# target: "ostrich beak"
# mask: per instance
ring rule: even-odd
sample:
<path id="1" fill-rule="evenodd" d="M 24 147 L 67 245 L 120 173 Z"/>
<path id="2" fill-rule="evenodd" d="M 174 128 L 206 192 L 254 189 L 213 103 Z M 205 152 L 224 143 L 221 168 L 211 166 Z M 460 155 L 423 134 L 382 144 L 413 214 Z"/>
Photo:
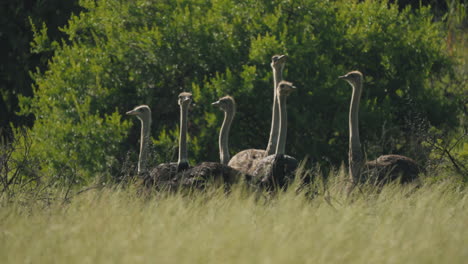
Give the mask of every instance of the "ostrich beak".
<path id="1" fill-rule="evenodd" d="M 132 110 L 127 112 L 126 111 L 126 115 L 136 115 L 136 111 Z"/>
<path id="2" fill-rule="evenodd" d="M 277 63 L 285 62 L 288 58 L 288 56 L 286 55 L 283 55 L 279 56 L 279 57 L 277 61 Z"/>
<path id="3" fill-rule="evenodd" d="M 291 86 L 291 90 L 290 88 L 289 93 L 295 92 L 297 89 L 297 87 L 295 86 Z"/>
<path id="4" fill-rule="evenodd" d="M 190 103 L 190 102 L 192 98 L 188 96 L 183 96 L 185 97 L 180 97 L 178 103 L 179 105 L 183 105 L 183 104 L 185 105 L 186 103 Z"/>
<path id="5" fill-rule="evenodd" d="M 346 79 L 347 77 L 347 75 L 342 75 L 344 76 L 340 76 L 337 78 L 342 79 Z"/>
<path id="6" fill-rule="evenodd" d="M 217 106 L 220 104 L 220 101 L 215 101 L 217 102 L 213 102 L 212 105 Z"/>
<path id="7" fill-rule="evenodd" d="M 273 65 L 271 66 L 283 63 L 285 63 L 288 57 L 287 55 L 276 55 L 272 58 L 273 60 L 271 65 Z"/>

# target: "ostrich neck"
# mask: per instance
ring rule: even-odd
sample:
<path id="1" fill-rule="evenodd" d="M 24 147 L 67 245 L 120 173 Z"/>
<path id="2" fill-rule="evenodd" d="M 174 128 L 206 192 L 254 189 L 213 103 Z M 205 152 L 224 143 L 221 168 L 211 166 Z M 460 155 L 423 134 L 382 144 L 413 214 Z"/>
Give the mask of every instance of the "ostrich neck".
<path id="1" fill-rule="evenodd" d="M 272 121 L 271 125 L 270 136 L 267 147 L 266 152 L 267 152 L 266 156 L 274 154 L 275 151 L 277 147 L 278 136 L 279 132 L 279 111 L 278 98 L 276 90 L 278 83 L 283 80 L 282 73 L 282 69 L 280 70 L 276 70 L 276 68 L 272 66 L 273 70 L 274 90 L 273 104 L 272 113 Z"/>
<path id="2" fill-rule="evenodd" d="M 358 119 L 359 111 L 360 98 L 363 84 L 359 83 L 353 86 L 353 90 L 350 107 L 349 118 L 349 156 L 350 176 L 356 179 L 359 173 L 360 165 L 363 161 L 363 157 L 361 147 L 359 133 L 359 123 Z"/>
<path id="3" fill-rule="evenodd" d="M 229 133 L 233 118 L 234 118 L 235 113 L 233 109 L 229 109 L 231 110 L 226 111 L 224 116 L 224 120 L 221 129 L 219 139 L 219 144 L 220 158 L 221 164 L 227 165 L 230 159 L 229 149 L 228 145 L 229 137 Z"/>
<path id="4" fill-rule="evenodd" d="M 279 134 L 278 141 L 276 149 L 276 153 L 277 155 L 281 154 L 285 154 L 285 149 L 287 133 L 287 119 L 286 98 L 288 98 L 284 95 L 280 95 L 278 96 L 279 106 L 279 114 L 280 112 L 279 119 Z"/>
<path id="5" fill-rule="evenodd" d="M 150 134 L 151 120 L 151 115 L 149 112 L 149 115 L 141 119 L 140 118 L 142 124 L 141 129 L 140 146 L 140 150 L 138 166 L 138 173 L 140 174 L 146 172 L 146 168 L 148 147 Z"/>
<path id="6" fill-rule="evenodd" d="M 181 104 L 180 111 L 180 129 L 179 146 L 179 150 L 178 163 L 179 165 L 183 163 L 188 163 L 187 154 L 187 120 L 188 106 L 183 106 L 185 105 Z"/>

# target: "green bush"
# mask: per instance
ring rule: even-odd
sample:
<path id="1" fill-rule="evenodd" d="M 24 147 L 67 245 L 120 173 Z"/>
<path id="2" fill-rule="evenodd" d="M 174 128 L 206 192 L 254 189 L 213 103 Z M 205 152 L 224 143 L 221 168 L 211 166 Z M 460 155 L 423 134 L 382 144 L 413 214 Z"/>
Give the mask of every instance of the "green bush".
<path id="1" fill-rule="evenodd" d="M 44 162 L 44 167 L 56 176 L 64 169 L 80 168 L 79 176 L 84 179 L 115 165 L 131 149 L 136 153 L 140 126 L 136 120 L 121 116 L 124 112 L 139 104 L 149 104 L 153 112 L 152 133 L 155 145 L 155 163 L 175 159 L 179 111 L 176 101 L 180 91 L 193 91 L 194 102 L 189 114 L 189 155 L 193 163 L 209 160 L 218 160 L 217 135 L 223 115 L 209 104 L 226 93 L 235 97 L 239 107 L 230 136 L 231 154 L 246 148 L 265 148 L 269 134 L 272 97 L 272 75 L 269 63 L 273 54 L 287 54 L 289 58 L 283 76 L 299 88 L 289 99 L 289 123 L 287 152 L 300 159 L 308 155 L 317 161 L 338 164 L 347 158 L 347 121 L 351 88 L 336 77 L 356 68 L 365 74 L 365 83 L 360 114 L 362 140 L 370 158 L 385 152 L 415 155 L 417 148 L 414 143 L 414 123 L 420 119 L 427 120 L 431 125 L 451 129 L 457 125 L 457 103 L 448 100 L 430 83 L 453 73 L 453 64 L 445 53 L 442 25 L 433 21 L 429 8 L 398 10 L 398 6 L 382 1 L 267 1 L 249 0 L 240 2 L 223 0 L 131 1 L 104 0 L 98 1 L 85 0 L 80 2 L 85 11 L 71 18 L 63 30 L 68 36 L 67 42 L 49 43 L 43 33 L 36 32 L 34 48 L 47 50 L 56 47 L 47 71 L 35 73 L 35 97 L 21 99 L 22 114 L 35 114 L 36 120 L 32 131 L 35 141 L 32 152 Z"/>

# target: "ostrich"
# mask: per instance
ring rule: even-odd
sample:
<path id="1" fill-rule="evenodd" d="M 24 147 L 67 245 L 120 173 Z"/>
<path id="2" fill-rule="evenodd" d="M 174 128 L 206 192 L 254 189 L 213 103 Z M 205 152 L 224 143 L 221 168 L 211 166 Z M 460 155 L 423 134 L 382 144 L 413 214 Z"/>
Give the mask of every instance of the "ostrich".
<path id="1" fill-rule="evenodd" d="M 274 96 L 273 102 L 272 117 L 272 121 L 271 125 L 270 136 L 266 150 L 266 156 L 272 155 L 276 150 L 278 140 L 279 128 L 279 114 L 280 116 L 279 109 L 278 101 L 277 88 L 278 84 L 283 80 L 283 71 L 287 57 L 286 55 L 273 55 L 271 65 L 273 72 L 273 78 L 274 86 L 273 90 Z"/>
<path id="2" fill-rule="evenodd" d="M 219 143 L 220 163 L 214 162 L 203 162 L 200 164 L 180 173 L 177 178 L 180 179 L 180 184 L 184 187 L 191 187 L 204 188 L 207 182 L 211 179 L 216 180 L 214 181 L 220 180 L 228 185 L 238 181 L 243 173 L 235 169 L 228 166 L 229 157 L 228 138 L 231 124 L 235 115 L 236 107 L 234 99 L 230 96 L 226 96 L 211 104 L 219 107 L 224 113 L 224 119 L 221 128 L 219 138 Z"/>
<path id="3" fill-rule="evenodd" d="M 179 94 L 178 101 L 180 108 L 180 129 L 179 148 L 178 163 L 164 163 L 157 166 L 149 171 L 147 171 L 146 165 L 150 131 L 151 119 L 151 109 L 146 105 L 139 106 L 126 113 L 128 115 L 135 115 L 142 122 L 140 145 L 140 152 L 138 166 L 138 175 L 143 178 L 144 186 L 149 187 L 154 185 L 171 187 L 175 184 L 177 173 L 189 168 L 187 156 L 187 145 L 186 141 L 187 127 L 187 118 L 188 108 L 192 99 L 192 94 L 184 92 Z"/>
<path id="4" fill-rule="evenodd" d="M 145 105 L 141 105 L 134 108 L 134 109 L 125 113 L 128 115 L 134 115 L 140 120 L 141 124 L 140 148 L 138 164 L 138 174 L 143 175 L 147 172 L 146 163 L 147 163 L 148 145 L 150 135 L 151 119 L 151 110 L 149 106 Z"/>
<path id="5" fill-rule="evenodd" d="M 186 144 L 187 136 L 187 119 L 188 109 L 190 104 L 192 100 L 192 94 L 187 92 L 183 92 L 179 94 L 178 103 L 180 107 L 180 132 L 179 149 L 177 167 L 178 171 L 184 170 L 189 168 L 188 158 L 187 157 L 187 142 Z"/>
<path id="6" fill-rule="evenodd" d="M 424 171 L 413 159 L 399 155 L 383 155 L 372 161 L 365 162 L 361 147 L 358 124 L 358 116 L 360 100 L 362 89 L 363 76 L 361 72 L 357 71 L 351 71 L 345 75 L 338 77 L 349 83 L 353 88 L 349 114 L 349 165 L 350 185 L 347 191 L 351 191 L 354 185 L 360 180 L 362 171 L 371 179 L 381 183 L 394 180 L 401 176 L 401 182 L 405 183 L 417 179 L 418 173 Z"/>
<path id="7" fill-rule="evenodd" d="M 232 122 L 235 115 L 236 109 L 236 105 L 234 99 L 230 96 L 226 96 L 221 98 L 217 101 L 211 104 L 219 107 L 224 113 L 224 119 L 221 128 L 219 137 L 219 141 L 220 162 L 221 164 L 228 165 L 230 158 L 228 143 L 229 139 L 229 133 Z"/>
<path id="8" fill-rule="evenodd" d="M 297 160 L 291 156 L 285 155 L 285 151 L 287 131 L 287 118 L 286 99 L 289 94 L 296 89 L 290 82 L 282 81 L 278 84 L 277 92 L 279 107 L 279 135 L 275 154 L 267 156 L 259 161 L 256 166 L 253 175 L 254 178 L 260 180 L 260 184 L 264 187 L 270 188 L 275 187 L 283 187 L 291 180 L 298 165 Z"/>
<path id="9" fill-rule="evenodd" d="M 281 80 L 282 82 L 282 73 L 287 57 L 286 55 L 273 55 L 271 65 L 273 72 L 274 84 L 274 88 L 273 90 L 274 94 L 272 116 L 272 121 L 270 133 L 270 136 L 266 150 L 260 149 L 250 149 L 244 150 L 238 153 L 229 161 L 228 165 L 233 168 L 238 170 L 246 174 L 252 175 L 256 167 L 258 161 L 267 156 L 273 154 L 276 149 L 276 145 L 278 140 L 279 126 L 279 111 L 276 88 Z"/>

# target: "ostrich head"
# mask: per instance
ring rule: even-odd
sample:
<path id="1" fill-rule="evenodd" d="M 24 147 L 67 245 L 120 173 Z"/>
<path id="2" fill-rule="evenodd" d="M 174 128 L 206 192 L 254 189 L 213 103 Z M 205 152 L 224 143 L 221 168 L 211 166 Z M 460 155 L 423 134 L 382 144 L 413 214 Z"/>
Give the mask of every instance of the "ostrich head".
<path id="1" fill-rule="evenodd" d="M 192 100 L 192 94 L 187 92 L 183 92 L 179 94 L 178 99 L 178 104 L 181 106 L 188 106 Z"/>
<path id="2" fill-rule="evenodd" d="M 137 116 L 137 118 L 141 120 L 145 120 L 149 118 L 150 116 L 151 111 L 148 105 L 141 105 L 136 107 L 132 110 L 125 113 L 128 115 L 132 115 Z"/>
<path id="3" fill-rule="evenodd" d="M 235 108 L 235 103 L 234 99 L 230 96 L 226 96 L 221 98 L 217 101 L 212 103 L 212 105 L 218 106 L 219 108 L 225 112 L 233 111 Z"/>
<path id="4" fill-rule="evenodd" d="M 277 89 L 278 95 L 282 96 L 286 96 L 290 94 L 290 93 L 296 89 L 296 87 L 290 82 L 285 81 L 281 81 L 278 85 Z"/>
<path id="5" fill-rule="evenodd" d="M 339 76 L 339 78 L 344 80 L 354 87 L 360 87 L 363 77 L 362 73 L 358 71 L 352 71 L 343 76 Z"/>
<path id="6" fill-rule="evenodd" d="M 278 71 L 281 71 L 284 67 L 286 61 L 288 57 L 286 56 L 288 55 L 274 55 L 273 57 L 272 55 L 272 60 L 271 64 L 270 64 L 272 68 Z"/>

